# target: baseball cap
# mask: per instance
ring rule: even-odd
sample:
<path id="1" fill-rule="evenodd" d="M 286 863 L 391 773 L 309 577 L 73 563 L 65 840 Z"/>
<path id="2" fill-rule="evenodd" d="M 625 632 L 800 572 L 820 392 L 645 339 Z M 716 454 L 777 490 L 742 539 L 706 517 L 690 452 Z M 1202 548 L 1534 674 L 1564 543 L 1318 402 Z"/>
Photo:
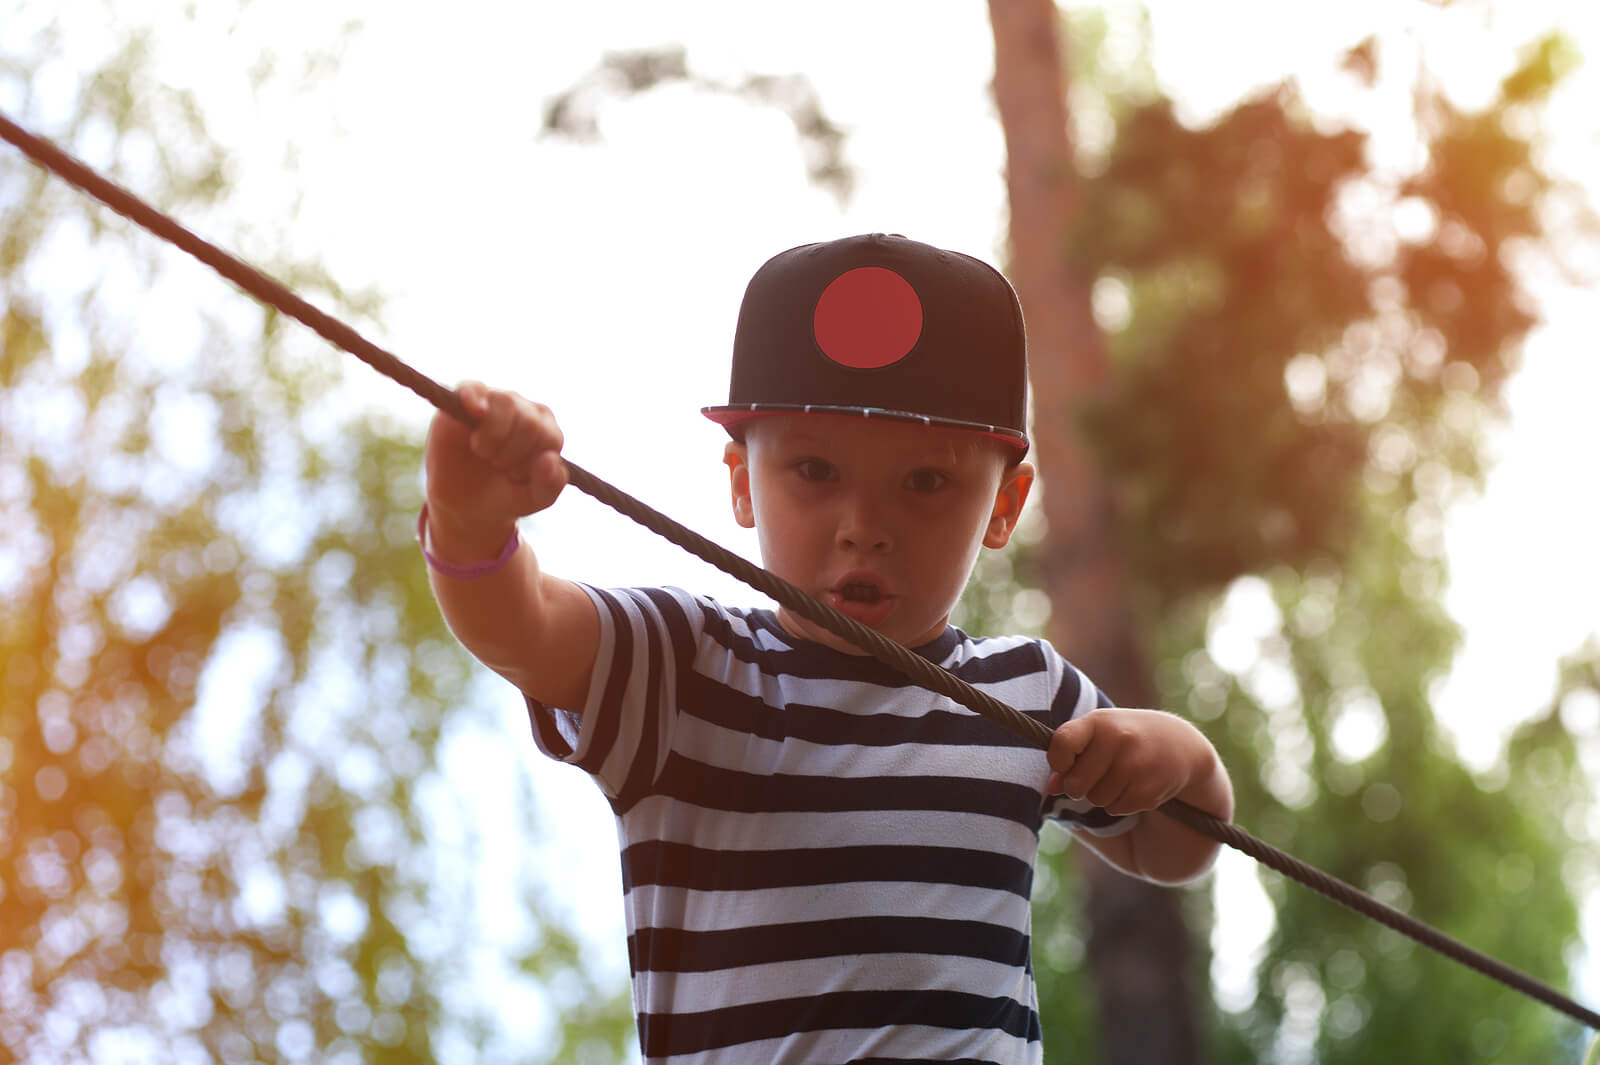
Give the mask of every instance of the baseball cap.
<path id="1" fill-rule="evenodd" d="M 751 278 L 742 302 L 735 335 L 728 404 L 702 408 L 702 412 L 739 440 L 750 421 L 770 415 L 799 413 L 889 419 L 968 430 L 999 439 L 1014 448 L 1019 459 L 1026 451 L 1026 343 L 1022 314 L 1014 290 L 997 269 L 979 259 L 892 234 L 873 233 L 795 247 L 770 258 Z"/>

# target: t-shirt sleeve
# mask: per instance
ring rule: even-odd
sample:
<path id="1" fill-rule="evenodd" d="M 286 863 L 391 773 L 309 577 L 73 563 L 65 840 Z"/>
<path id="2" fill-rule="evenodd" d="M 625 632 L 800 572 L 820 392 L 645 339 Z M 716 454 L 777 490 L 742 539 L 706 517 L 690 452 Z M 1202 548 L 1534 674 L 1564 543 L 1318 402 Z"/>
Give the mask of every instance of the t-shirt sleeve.
<path id="1" fill-rule="evenodd" d="M 678 589 L 601 589 L 582 586 L 598 608 L 600 636 L 585 704 L 578 713 L 527 699 L 535 744 L 549 757 L 577 766 L 593 776 L 614 808 L 624 807 L 649 790 L 659 773 L 670 745 L 680 673 L 692 663 L 702 611 L 697 600 Z"/>
<path id="2" fill-rule="evenodd" d="M 1043 643 L 1048 674 L 1058 679 L 1051 707 L 1051 724 L 1053 728 L 1088 713 L 1115 705 L 1085 674 L 1063 658 L 1049 644 Z M 1084 800 L 1076 800 L 1063 796 L 1048 796 L 1044 808 L 1045 816 L 1071 829 L 1102 837 L 1119 835 L 1132 829 L 1138 823 L 1140 815 L 1114 816 Z"/>

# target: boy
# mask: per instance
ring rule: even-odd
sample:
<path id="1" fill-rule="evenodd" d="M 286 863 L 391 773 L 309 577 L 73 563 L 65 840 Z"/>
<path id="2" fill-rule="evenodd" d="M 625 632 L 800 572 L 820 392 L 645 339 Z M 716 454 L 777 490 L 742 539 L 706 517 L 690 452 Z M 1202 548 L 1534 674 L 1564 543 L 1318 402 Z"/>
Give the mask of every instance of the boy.
<path id="1" fill-rule="evenodd" d="M 481 424 L 473 431 L 442 415 L 431 425 L 426 454 L 428 502 L 418 525 L 438 601 L 459 640 L 526 695 L 540 749 L 592 773 L 618 818 L 634 997 L 643 1056 L 650 1062 L 1041 1061 L 1041 1038 L 1028 948 L 1030 880 L 1043 818 L 1057 817 L 1114 866 L 1161 883 L 1183 883 L 1208 869 L 1217 846 L 1162 816 L 1138 816 L 1176 796 L 1226 819 L 1232 812 L 1231 784 L 1212 747 L 1192 726 L 1159 711 L 1118 709 L 1043 640 L 969 637 L 947 623 L 980 548 L 1007 544 L 1035 477 L 1026 455 L 1024 325 L 1010 284 L 978 259 L 880 233 L 792 249 L 767 262 L 749 283 L 737 326 L 729 404 L 704 410 L 731 434 L 724 453 L 735 519 L 756 531 L 766 568 L 1055 729 L 1048 753 L 1035 750 L 984 718 L 916 686 L 790 610 L 738 610 L 673 589 L 596 590 L 544 573 L 513 522 L 552 503 L 563 487 L 560 432 L 549 411 L 518 396 L 466 383 L 459 394 Z"/>

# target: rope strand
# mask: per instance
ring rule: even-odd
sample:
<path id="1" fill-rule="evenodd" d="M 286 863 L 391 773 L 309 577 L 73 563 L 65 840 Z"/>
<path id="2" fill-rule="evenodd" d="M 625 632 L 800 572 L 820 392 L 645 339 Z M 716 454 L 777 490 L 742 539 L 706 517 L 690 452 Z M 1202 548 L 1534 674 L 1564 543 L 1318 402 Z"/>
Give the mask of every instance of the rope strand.
<path id="1" fill-rule="evenodd" d="M 477 424 L 457 395 L 298 296 L 278 282 L 207 241 L 41 138 L 33 135 L 0 113 L 0 135 L 48 170 L 158 236 L 204 262 L 252 296 L 291 317 L 465 424 Z M 564 460 L 570 484 L 639 524 L 853 644 L 932 691 L 946 696 L 1044 750 L 1052 734 L 1049 727 L 988 695 L 931 662 L 807 594 L 795 586 L 659 512 L 575 464 Z M 1468 946 L 1268 844 L 1233 825 L 1178 799 L 1159 807 L 1161 813 L 1218 842 L 1238 850 L 1291 879 L 1393 929 L 1448 958 L 1484 974 L 1600 1032 L 1600 1015 L 1534 978 Z"/>

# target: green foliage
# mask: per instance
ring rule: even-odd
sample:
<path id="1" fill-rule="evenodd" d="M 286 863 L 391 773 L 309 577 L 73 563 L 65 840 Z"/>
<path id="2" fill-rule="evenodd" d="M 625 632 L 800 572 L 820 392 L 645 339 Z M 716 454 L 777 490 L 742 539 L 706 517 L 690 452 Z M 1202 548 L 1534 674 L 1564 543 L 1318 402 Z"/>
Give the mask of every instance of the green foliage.
<path id="1" fill-rule="evenodd" d="M 412 539 L 420 462 L 417 430 L 349 409 L 333 353 L 9 151 L 0 156 L 0 866 L 0 1062 L 91 1060 L 405 1062 L 529 1060 L 482 981 L 486 954 L 524 983 L 582 989 L 586 1008 L 566 1030 L 556 1021 L 542 1048 L 571 1060 L 566 1041 L 587 1045 L 586 1060 L 621 1060 L 630 1032 L 626 993 L 597 991 L 567 933 L 547 919 L 521 862 L 503 863 L 525 905 L 509 930 L 485 926 L 472 877 L 484 867 L 482 843 L 451 841 L 452 811 L 437 763 L 473 674 L 438 618 Z M 184 218 L 227 216 L 230 158 L 208 138 L 201 106 L 151 70 L 149 35 L 112 29 L 97 53 L 38 4 L 8 18 L 0 81 L 8 113 Z M 372 298 L 342 293 L 314 268 L 277 262 L 272 272 L 308 296 L 351 316 L 371 310 Z M 528 831 L 528 800 L 505 823 Z"/>
<path id="2" fill-rule="evenodd" d="M 1357 544 L 1344 571 L 1277 572 L 1252 588 L 1268 609 L 1254 666 L 1223 668 L 1207 650 L 1205 628 L 1219 623 L 1198 610 L 1166 634 L 1172 645 L 1162 647 L 1164 699 L 1201 720 L 1236 774 L 1242 822 L 1275 845 L 1541 980 L 1561 987 L 1577 923 L 1576 905 L 1561 872 L 1571 846 L 1565 813 L 1583 802 L 1580 779 L 1551 779 L 1530 789 L 1527 767 L 1569 743 L 1563 735 L 1548 735 L 1543 756 L 1512 754 L 1508 780 L 1487 785 L 1460 766 L 1429 715 L 1426 663 L 1447 658 L 1453 635 L 1449 620 L 1416 598 L 1391 567 L 1408 557 L 1402 535 L 1375 527 L 1371 540 Z M 1361 1062 L 1382 1050 L 1402 1060 L 1551 1060 L 1574 1028 L 1548 1010 L 1289 883 L 1272 878 L 1265 885 L 1274 904 L 1276 927 L 1257 971 L 1253 1003 L 1239 1014 L 1219 1016 L 1225 1061 L 1252 1062 L 1287 1056 L 1285 1042 L 1312 1050 L 1323 1062 Z M 1506 912 L 1538 913 L 1537 920 L 1507 922 Z"/>
<path id="3" fill-rule="evenodd" d="M 1440 531 L 1445 509 L 1479 478 L 1481 434 L 1534 319 L 1514 268 L 1519 256 L 1556 247 L 1542 220 L 1559 187 L 1538 166 L 1537 108 L 1571 61 L 1570 47 L 1554 36 L 1535 45 L 1482 112 L 1465 112 L 1425 81 L 1414 87 L 1426 163 L 1404 174 L 1375 167 L 1362 133 L 1313 121 L 1287 82 L 1196 128 L 1180 121 L 1172 103 L 1132 79 L 1132 96 L 1107 95 L 1115 132 L 1084 166 L 1084 220 L 1065 253 L 1092 279 L 1114 366 L 1112 387 L 1081 415 L 1119 506 L 1119 529 L 1164 704 L 1197 720 L 1217 744 L 1237 783 L 1240 823 L 1272 843 L 1553 985 L 1564 986 L 1578 921 L 1572 886 L 1562 874 L 1589 805 L 1568 734 L 1555 710 L 1520 734 L 1496 780 L 1479 780 L 1461 764 L 1432 715 L 1430 690 L 1449 666 L 1457 634 L 1439 601 L 1445 578 Z M 1217 1061 L 1552 1061 L 1573 1057 L 1577 1025 L 1313 894 L 1265 874 L 1276 918 L 1244 1008 L 1214 1015 Z M 1085 1032 L 1086 991 L 1073 947 L 1081 920 L 1067 873 L 1053 863 L 1035 903 L 1036 956 L 1046 1031 Z M 968 618 L 1004 614 L 1010 572 L 981 574 L 964 606 Z M 1049 1061 L 1094 1060 L 1073 1037 L 1047 1046 Z M 1369 41 L 1346 67 L 1376 77 L 1380 56 Z M 1005 566 L 1024 574 L 1036 562 L 1025 547 Z"/>
<path id="4" fill-rule="evenodd" d="M 1340 185 L 1362 170 L 1361 138 L 1351 133 L 1326 136 L 1293 119 L 1282 98 L 1249 101 L 1210 128 L 1191 131 L 1179 124 L 1165 100 L 1138 109 L 1123 122 L 1105 172 L 1092 183 L 1075 254 L 1125 290 L 1131 309 L 1130 326 L 1108 339 L 1119 371 L 1114 392 L 1095 413 L 1094 433 L 1131 530 L 1144 530 L 1129 546 L 1130 566 L 1165 603 L 1253 570 L 1264 557 L 1301 562 L 1338 546 L 1350 533 L 1355 481 L 1364 463 L 1360 436 L 1347 417 L 1303 418 L 1285 400 L 1284 367 L 1300 353 L 1325 350 L 1339 339 L 1335 328 L 1370 316 L 1366 281 L 1324 222 Z"/>
<path id="5" fill-rule="evenodd" d="M 1083 964 L 1085 953 L 1084 930 L 1079 921 L 1055 920 L 1046 927 L 1035 926 L 1032 954 L 1040 1012 L 1045 1028 L 1045 1054 L 1052 1065 L 1089 1065 L 1104 1060 L 1100 1042 L 1096 1037 L 1093 990 Z M 1033 901 L 1035 914 L 1075 914 L 1083 911 L 1082 891 L 1075 864 L 1064 859 L 1064 833 L 1048 827 L 1041 840 L 1041 858 L 1036 868 Z"/>

